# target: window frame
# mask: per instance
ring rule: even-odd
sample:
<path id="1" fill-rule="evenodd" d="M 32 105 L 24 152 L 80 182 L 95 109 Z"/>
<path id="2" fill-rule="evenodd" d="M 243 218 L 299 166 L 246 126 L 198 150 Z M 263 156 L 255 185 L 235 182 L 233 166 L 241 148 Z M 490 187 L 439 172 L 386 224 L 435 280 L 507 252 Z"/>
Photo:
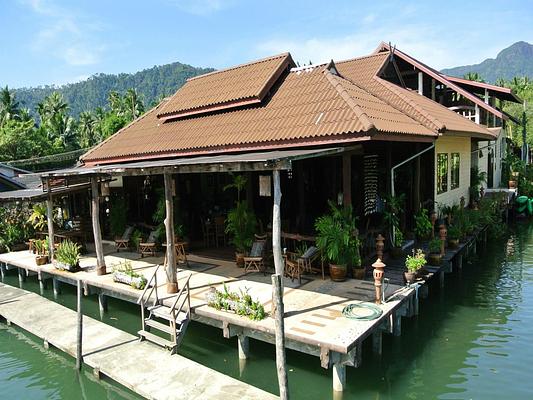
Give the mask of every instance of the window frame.
<path id="1" fill-rule="evenodd" d="M 450 190 L 452 190 L 456 189 L 460 187 L 460 153 L 458 152 L 452 152 L 450 155 Z M 455 164 L 455 159 L 457 159 L 457 164 Z"/>
<path id="2" fill-rule="evenodd" d="M 442 194 L 447 192 L 448 190 L 449 162 L 449 157 L 448 153 L 437 153 L 437 174 L 436 178 L 437 194 Z M 445 165 L 441 165 L 441 157 L 443 164 L 445 161 Z M 442 171 L 442 176 L 441 174 Z"/>

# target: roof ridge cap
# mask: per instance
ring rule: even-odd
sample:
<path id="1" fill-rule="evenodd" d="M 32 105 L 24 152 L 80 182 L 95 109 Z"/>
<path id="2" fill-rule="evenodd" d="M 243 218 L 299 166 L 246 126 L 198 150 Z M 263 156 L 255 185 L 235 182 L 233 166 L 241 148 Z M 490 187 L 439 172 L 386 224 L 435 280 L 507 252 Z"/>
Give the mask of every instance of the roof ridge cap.
<path id="1" fill-rule="evenodd" d="M 187 79 L 187 82 L 190 81 L 224 72 L 231 71 L 240 68 L 272 60 L 278 58 L 282 58 L 291 57 L 290 52 L 285 52 L 279 54 L 255 60 L 240 64 L 217 70 L 200 75 L 194 76 Z"/>
<path id="2" fill-rule="evenodd" d="M 347 92 L 340 82 L 336 81 L 336 77 L 343 79 L 342 77 L 333 74 L 329 69 L 325 69 L 323 72 L 328 81 L 350 107 L 357 117 L 363 124 L 365 131 L 368 131 L 376 127 L 371 121 L 367 114 L 361 109 L 353 99 Z M 346 82 L 351 83 L 350 80 Z"/>
<path id="3" fill-rule="evenodd" d="M 446 125 L 437 118 L 432 115 L 426 110 L 412 100 L 404 96 L 393 83 L 387 81 L 375 75 L 374 79 L 383 86 L 392 91 L 404 101 L 410 105 L 417 111 L 424 116 L 430 121 L 433 126 L 433 129 L 435 129 L 439 132 L 446 129 Z M 428 125 L 424 123 L 426 126 Z"/>

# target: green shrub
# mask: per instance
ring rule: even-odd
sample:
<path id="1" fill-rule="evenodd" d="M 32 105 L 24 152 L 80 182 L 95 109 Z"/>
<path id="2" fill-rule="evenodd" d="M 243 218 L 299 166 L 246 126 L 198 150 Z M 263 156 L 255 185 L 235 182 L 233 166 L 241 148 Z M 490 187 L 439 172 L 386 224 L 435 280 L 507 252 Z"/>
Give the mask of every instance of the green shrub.
<path id="1" fill-rule="evenodd" d="M 423 240 L 428 238 L 431 234 L 433 227 L 428 215 L 428 209 L 422 208 L 414 215 L 415 223 L 415 233 L 418 238 Z"/>
<path id="2" fill-rule="evenodd" d="M 405 264 L 406 267 L 409 272 L 415 272 L 419 270 L 421 268 L 426 265 L 427 261 L 426 262 L 425 256 L 422 250 L 420 249 L 416 250 L 416 253 L 414 249 L 413 248 L 412 255 L 408 255 L 406 259 Z"/>
<path id="3" fill-rule="evenodd" d="M 229 291 L 225 283 L 222 291 L 216 290 L 215 288 L 211 288 L 210 292 L 207 296 L 208 305 L 218 310 L 232 311 L 241 316 L 246 316 L 252 320 L 261 320 L 266 317 L 266 313 L 262 304 L 258 301 L 254 301 L 248 293 L 248 289 L 242 290 L 238 293 Z"/>

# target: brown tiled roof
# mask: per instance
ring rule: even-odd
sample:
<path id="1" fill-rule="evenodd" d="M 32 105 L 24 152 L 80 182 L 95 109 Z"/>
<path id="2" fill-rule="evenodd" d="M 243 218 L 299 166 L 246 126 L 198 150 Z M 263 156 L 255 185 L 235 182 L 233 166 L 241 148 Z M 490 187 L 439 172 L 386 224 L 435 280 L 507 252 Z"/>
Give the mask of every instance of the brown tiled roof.
<path id="1" fill-rule="evenodd" d="M 249 63 L 191 78 L 183 86 L 158 113 L 158 117 L 177 117 L 184 116 L 261 102 L 281 74 L 294 64 L 289 53 L 285 53 Z"/>
<path id="2" fill-rule="evenodd" d="M 260 102 L 253 105 L 204 111 L 200 114 L 162 119 L 159 115 L 169 115 L 169 110 L 190 110 L 193 105 L 197 108 L 201 98 L 205 104 L 215 102 L 206 79 L 217 85 L 216 73 L 193 79 L 170 99 L 165 101 L 85 154 L 81 160 L 91 164 L 231 151 L 257 150 L 272 147 L 300 146 L 371 139 L 374 135 L 381 134 L 433 138 L 447 131 L 458 131 L 487 138 L 492 134 L 484 128 L 424 97 L 379 78 L 377 74 L 385 64 L 388 54 L 381 53 L 351 60 L 335 64 L 299 68 L 277 75 L 277 82 L 270 82 L 282 62 L 292 62 L 288 54 L 267 59 L 279 63 L 249 85 L 237 85 L 243 78 L 240 72 L 255 63 L 223 71 L 225 86 L 214 91 L 224 93 L 224 102 L 251 93 L 269 86 L 268 95 L 263 94 Z M 193 97 L 191 90 L 187 85 L 193 81 L 197 91 Z M 238 86 L 235 92 L 231 91 L 231 81 Z M 191 99 L 191 104 L 184 102 L 185 96 Z M 268 81 L 268 85 L 257 83 Z M 180 95 L 183 90 L 187 96 Z"/>
<path id="3" fill-rule="evenodd" d="M 231 146 L 246 147 L 258 147 L 273 143 L 289 143 L 293 141 L 344 138 L 354 140 L 377 130 L 385 132 L 436 136 L 433 131 L 352 83 L 325 70 L 323 66 L 291 72 L 276 87 L 272 96 L 262 106 L 227 111 L 163 122 L 156 117 L 168 103 L 161 104 L 81 157 L 87 163 L 104 162 L 104 160 L 165 156 L 226 149 Z"/>
<path id="4" fill-rule="evenodd" d="M 411 90 L 400 87 L 379 77 L 378 73 L 385 65 L 390 55 L 384 51 L 373 55 L 335 63 L 339 73 L 348 80 L 354 83 L 420 123 L 435 132 L 458 131 L 482 136 L 486 138 L 492 137 L 492 133 L 484 127 L 473 122 L 437 103 Z"/>

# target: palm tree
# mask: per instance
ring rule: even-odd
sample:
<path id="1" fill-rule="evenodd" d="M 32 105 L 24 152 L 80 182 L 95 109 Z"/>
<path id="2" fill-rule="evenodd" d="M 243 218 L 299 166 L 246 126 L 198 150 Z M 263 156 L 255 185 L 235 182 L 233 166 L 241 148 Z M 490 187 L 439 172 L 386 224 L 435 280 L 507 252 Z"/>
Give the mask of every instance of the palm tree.
<path id="1" fill-rule="evenodd" d="M 117 115 L 122 116 L 124 113 L 124 101 L 122 97 L 118 92 L 113 90 L 109 92 L 108 99 L 109 106 L 112 112 Z"/>
<path id="2" fill-rule="evenodd" d="M 464 78 L 471 81 L 482 82 L 482 83 L 485 82 L 483 78 L 476 72 L 468 72 L 468 73 L 464 75 Z"/>
<path id="3" fill-rule="evenodd" d="M 15 98 L 15 94 L 7 87 L 0 89 L 0 127 L 8 120 L 18 118 L 19 114 L 19 105 Z"/>
<path id="4" fill-rule="evenodd" d="M 98 142 L 97 125 L 97 121 L 95 117 L 89 112 L 82 112 L 79 117 L 78 125 L 79 137 L 79 143 L 81 148 L 91 147 Z"/>
<path id="5" fill-rule="evenodd" d="M 126 115 L 128 119 L 133 120 L 140 116 L 144 111 L 144 106 L 135 88 L 131 88 L 127 90 L 127 91 L 123 99 L 126 110 Z"/>

